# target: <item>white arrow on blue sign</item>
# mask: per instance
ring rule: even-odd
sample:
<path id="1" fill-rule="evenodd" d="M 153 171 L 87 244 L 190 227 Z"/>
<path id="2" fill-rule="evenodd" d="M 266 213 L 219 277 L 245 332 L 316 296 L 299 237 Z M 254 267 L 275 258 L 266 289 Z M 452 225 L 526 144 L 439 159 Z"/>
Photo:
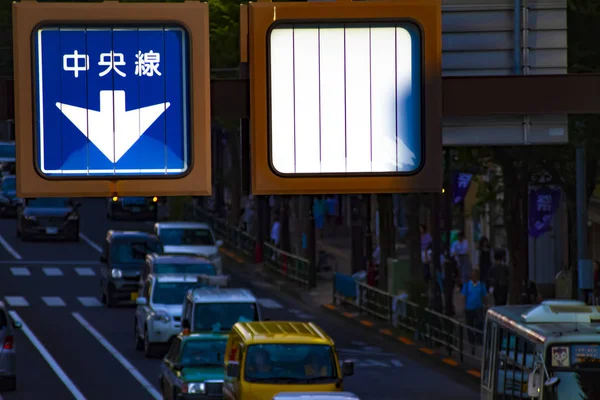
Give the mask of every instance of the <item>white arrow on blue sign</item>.
<path id="1" fill-rule="evenodd" d="M 186 31 L 178 27 L 127 28 L 105 27 L 82 28 L 43 28 L 38 31 L 36 39 L 37 141 L 37 169 L 42 175 L 50 177 L 129 177 L 176 176 L 186 173 L 190 164 L 191 133 L 190 126 L 188 50 L 189 43 Z"/>

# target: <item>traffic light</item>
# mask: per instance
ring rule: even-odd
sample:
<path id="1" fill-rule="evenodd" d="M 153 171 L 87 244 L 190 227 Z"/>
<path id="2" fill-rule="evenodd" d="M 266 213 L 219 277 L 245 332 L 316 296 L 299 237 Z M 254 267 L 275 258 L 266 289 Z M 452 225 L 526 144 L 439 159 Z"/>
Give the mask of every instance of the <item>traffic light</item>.
<path id="1" fill-rule="evenodd" d="M 241 11 L 248 11 L 251 124 L 251 144 L 252 192 L 259 195 L 282 194 L 441 192 L 442 182 L 441 101 L 441 8 L 439 0 L 402 1 L 275 2 L 251 3 Z"/>

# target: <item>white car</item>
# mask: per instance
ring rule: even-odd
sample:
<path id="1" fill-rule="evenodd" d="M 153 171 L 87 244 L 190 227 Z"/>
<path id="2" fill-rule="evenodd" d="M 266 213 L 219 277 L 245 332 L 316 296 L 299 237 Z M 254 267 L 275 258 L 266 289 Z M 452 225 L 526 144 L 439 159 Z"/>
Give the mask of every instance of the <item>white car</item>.
<path id="1" fill-rule="evenodd" d="M 213 231 L 207 224 L 195 222 L 159 222 L 154 225 L 154 232 L 159 238 L 163 244 L 165 253 L 181 253 L 198 255 L 207 258 L 215 267 L 218 275 L 222 275 L 222 261 L 219 249 L 223 245 L 223 241 L 216 239 Z"/>
<path id="2" fill-rule="evenodd" d="M 308 393 L 294 392 L 278 393 L 272 400 L 360 400 L 357 396 L 352 393 L 346 392 L 331 392 L 327 393 L 321 392 Z"/>
<path id="3" fill-rule="evenodd" d="M 182 304 L 188 290 L 198 285 L 198 275 L 156 275 L 150 274 L 146 280 L 141 290 L 141 294 L 136 300 L 137 306 L 135 316 L 134 331 L 136 349 L 144 351 L 146 358 L 155 356 L 161 346 L 165 351 L 171 341 L 181 330 Z"/>

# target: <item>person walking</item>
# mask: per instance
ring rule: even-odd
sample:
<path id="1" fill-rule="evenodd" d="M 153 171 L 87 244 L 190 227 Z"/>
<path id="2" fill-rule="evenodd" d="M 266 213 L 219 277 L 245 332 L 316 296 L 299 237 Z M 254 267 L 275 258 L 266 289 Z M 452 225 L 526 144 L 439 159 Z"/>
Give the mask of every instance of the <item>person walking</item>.
<path id="1" fill-rule="evenodd" d="M 489 282 L 494 299 L 494 306 L 501 306 L 506 305 L 507 301 L 510 279 L 510 272 L 508 267 L 505 262 L 504 253 L 499 251 L 494 253 L 494 265 L 489 272 Z"/>
<path id="2" fill-rule="evenodd" d="M 472 270 L 472 266 L 471 261 L 469 255 L 469 244 L 465 236 L 464 232 L 460 231 L 458 235 L 457 241 L 453 243 L 451 250 L 451 255 L 456 261 L 460 274 L 461 280 L 461 284 L 467 283 L 470 278 Z"/>
<path id="3" fill-rule="evenodd" d="M 474 269 L 471 274 L 471 280 L 463 284 L 461 293 L 465 298 L 465 308 L 466 322 L 467 326 L 482 330 L 484 312 L 484 305 L 485 299 L 488 294 L 485 283 L 481 282 L 479 270 Z M 469 340 L 472 345 L 475 341 L 475 334 L 469 329 Z"/>
<path id="4" fill-rule="evenodd" d="M 486 236 L 482 236 L 479 242 L 478 250 L 479 254 L 479 258 L 480 278 L 482 282 L 488 283 L 489 271 L 492 263 L 491 258 L 491 246 L 489 240 Z"/>

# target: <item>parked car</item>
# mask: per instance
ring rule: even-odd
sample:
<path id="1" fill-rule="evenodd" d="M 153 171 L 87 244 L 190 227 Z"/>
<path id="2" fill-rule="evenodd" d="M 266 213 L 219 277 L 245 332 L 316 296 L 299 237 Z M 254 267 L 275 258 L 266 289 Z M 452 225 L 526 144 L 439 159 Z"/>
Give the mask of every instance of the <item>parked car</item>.
<path id="1" fill-rule="evenodd" d="M 134 231 L 121 231 L 109 230 L 103 243 L 103 248 L 100 258 L 101 264 L 100 273 L 101 299 L 108 307 L 112 307 L 120 301 L 135 301 L 138 295 L 139 287 L 139 279 L 144 268 L 146 255 L 152 253 L 163 253 L 163 247 L 158 238 L 150 233 Z"/>
<path id="2" fill-rule="evenodd" d="M 19 206 L 17 210 L 17 236 L 25 241 L 36 238 L 59 238 L 74 241 L 79 241 L 79 232 L 80 226 L 79 209 L 81 204 L 67 198 L 32 198 L 26 200 L 23 205 Z"/>
<path id="3" fill-rule="evenodd" d="M 7 175 L 3 176 L 0 182 L 0 217 L 17 217 L 17 211 L 19 206 L 23 205 L 23 200 L 16 196 L 16 175 Z"/>
<path id="4" fill-rule="evenodd" d="M 3 345 L 0 349 L 0 391 L 14 391 L 16 388 L 16 357 L 15 334 L 15 329 L 19 329 L 21 327 L 21 323 L 12 319 L 6 308 L 4 303 L 0 300 L 0 341 Z"/>

